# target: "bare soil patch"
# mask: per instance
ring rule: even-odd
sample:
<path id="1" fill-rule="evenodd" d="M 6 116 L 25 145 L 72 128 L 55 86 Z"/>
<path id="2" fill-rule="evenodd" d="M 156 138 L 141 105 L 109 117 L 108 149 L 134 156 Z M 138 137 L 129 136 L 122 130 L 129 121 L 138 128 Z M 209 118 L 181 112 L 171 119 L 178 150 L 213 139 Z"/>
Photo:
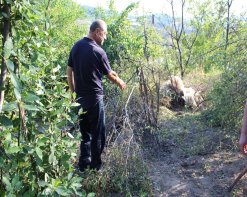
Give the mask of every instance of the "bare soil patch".
<path id="1" fill-rule="evenodd" d="M 240 154 L 237 145 L 237 139 L 239 135 L 239 131 L 229 131 L 211 127 L 205 124 L 199 113 L 194 113 L 186 112 L 174 113 L 162 107 L 160 119 L 159 129 L 155 131 L 145 131 L 143 138 L 143 147 L 145 159 L 147 163 L 149 171 L 149 177 L 153 184 L 153 196 L 162 197 L 175 197 L 179 196 L 194 197 L 202 197 L 245 196 L 247 176 L 246 174 L 237 184 L 231 193 L 227 192 L 228 188 L 239 174 L 247 165 L 247 158 Z M 231 135 L 236 132 L 235 136 Z"/>

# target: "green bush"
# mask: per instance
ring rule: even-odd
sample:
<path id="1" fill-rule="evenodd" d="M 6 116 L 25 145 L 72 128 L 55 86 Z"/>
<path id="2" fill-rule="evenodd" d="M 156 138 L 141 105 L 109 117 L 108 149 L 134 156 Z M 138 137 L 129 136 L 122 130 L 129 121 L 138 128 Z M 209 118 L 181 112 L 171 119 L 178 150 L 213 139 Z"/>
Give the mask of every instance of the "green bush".
<path id="1" fill-rule="evenodd" d="M 120 142 L 115 146 L 112 144 L 110 148 L 107 150 L 107 154 L 104 159 L 105 161 L 102 172 L 98 173 L 93 171 L 87 171 L 82 184 L 87 193 L 94 192 L 99 196 L 105 196 L 112 194 L 112 196 L 147 196 L 147 194 L 151 195 L 152 191 L 150 179 L 149 181 L 148 176 L 148 172 L 145 164 L 141 155 L 140 148 L 137 142 L 133 141 L 128 138 Z"/>
<path id="2" fill-rule="evenodd" d="M 221 76 L 220 80 L 216 83 L 214 87 L 208 96 L 209 104 L 209 109 L 204 113 L 212 125 L 213 126 L 219 126 L 226 127 L 234 129 L 240 128 L 242 120 L 243 114 L 243 109 L 247 96 L 247 72 L 246 59 L 242 59 L 237 62 L 232 66 L 227 68 L 225 72 Z"/>

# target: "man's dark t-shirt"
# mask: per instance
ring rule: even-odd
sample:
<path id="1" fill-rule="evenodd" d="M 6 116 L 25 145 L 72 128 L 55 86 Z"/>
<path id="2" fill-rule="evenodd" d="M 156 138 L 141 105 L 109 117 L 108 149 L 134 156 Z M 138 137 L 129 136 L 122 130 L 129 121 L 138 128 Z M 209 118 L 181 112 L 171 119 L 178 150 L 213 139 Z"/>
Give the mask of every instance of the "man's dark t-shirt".
<path id="1" fill-rule="evenodd" d="M 75 44 L 71 50 L 68 62 L 68 66 L 73 68 L 75 84 L 75 90 L 79 103 L 81 103 L 83 107 L 87 109 L 96 104 L 99 100 L 103 98 L 102 76 L 110 73 L 111 68 L 106 54 L 104 50 L 94 41 L 86 37 L 84 38 L 75 43 Z"/>

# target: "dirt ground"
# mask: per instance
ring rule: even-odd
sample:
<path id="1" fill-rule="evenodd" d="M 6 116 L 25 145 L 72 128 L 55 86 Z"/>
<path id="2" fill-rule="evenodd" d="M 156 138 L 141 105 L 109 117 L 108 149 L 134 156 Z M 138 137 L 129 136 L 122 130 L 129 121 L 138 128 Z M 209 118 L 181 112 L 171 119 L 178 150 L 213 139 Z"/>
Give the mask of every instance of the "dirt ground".
<path id="1" fill-rule="evenodd" d="M 231 193 L 227 191 L 229 187 L 235 179 L 247 166 L 247 158 L 241 155 L 238 150 L 237 144 L 239 131 L 229 131 L 211 127 L 205 124 L 200 117 L 200 113 L 183 112 L 181 113 L 172 112 L 164 108 L 161 111 L 159 128 L 155 131 L 144 133 L 143 144 L 145 159 L 148 166 L 150 179 L 153 185 L 153 196 L 158 197 L 205 197 L 242 196 L 247 196 L 247 185 L 245 184 L 247 180 L 247 174 L 236 184 Z M 229 132 L 236 132 L 235 138 L 229 135 Z"/>

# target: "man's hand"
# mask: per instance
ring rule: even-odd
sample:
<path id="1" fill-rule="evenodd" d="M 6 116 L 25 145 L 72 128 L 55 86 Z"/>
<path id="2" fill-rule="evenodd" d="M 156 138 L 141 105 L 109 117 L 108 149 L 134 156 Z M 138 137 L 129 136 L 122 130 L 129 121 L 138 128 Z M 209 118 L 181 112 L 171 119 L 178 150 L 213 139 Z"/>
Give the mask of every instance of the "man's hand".
<path id="1" fill-rule="evenodd" d="M 247 153 L 244 153 L 244 146 L 247 145 L 247 135 L 245 133 L 241 133 L 240 137 L 239 142 L 241 153 L 245 154 Z"/>
<path id="2" fill-rule="evenodd" d="M 127 85 L 126 84 L 123 80 L 119 78 L 118 74 L 114 71 L 110 71 L 110 72 L 107 76 L 109 80 L 110 80 L 114 83 L 118 85 L 121 90 L 124 90 L 125 89 Z"/>
<path id="3" fill-rule="evenodd" d="M 123 90 L 127 87 L 126 83 L 122 80 L 120 79 L 118 86 L 119 86 L 121 90 Z"/>
<path id="4" fill-rule="evenodd" d="M 72 67 L 68 66 L 67 67 L 66 73 L 67 77 L 67 81 L 71 92 L 73 93 L 75 90 L 75 86 L 74 79 L 73 75 L 74 75 Z"/>
<path id="5" fill-rule="evenodd" d="M 239 142 L 241 153 L 245 154 L 247 153 L 244 153 L 244 146 L 247 145 L 247 102 L 246 102 L 244 110 L 244 113 L 242 126 L 241 133 L 240 137 Z"/>

